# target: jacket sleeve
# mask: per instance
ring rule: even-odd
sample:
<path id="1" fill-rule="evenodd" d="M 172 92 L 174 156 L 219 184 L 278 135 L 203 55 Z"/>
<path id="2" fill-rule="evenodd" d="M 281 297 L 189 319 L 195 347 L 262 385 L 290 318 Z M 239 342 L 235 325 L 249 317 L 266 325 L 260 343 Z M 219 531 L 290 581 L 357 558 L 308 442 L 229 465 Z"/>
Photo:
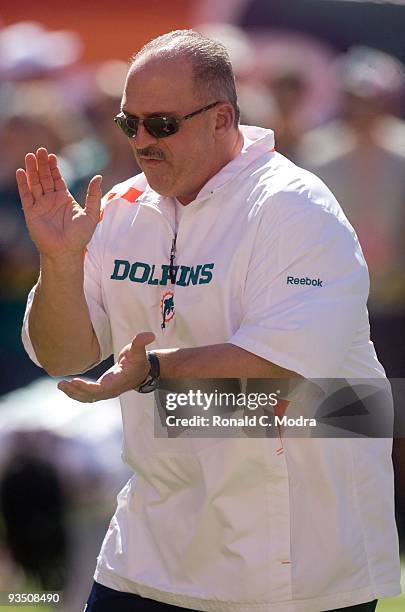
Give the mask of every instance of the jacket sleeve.
<path id="1" fill-rule="evenodd" d="M 278 193 L 266 206 L 259 225 L 246 279 L 243 298 L 244 312 L 242 324 L 229 341 L 282 367 L 295 371 L 307 378 L 336 377 L 360 326 L 367 318 L 366 305 L 369 287 L 368 271 L 356 235 L 333 196 L 323 183 L 313 177 L 312 185 L 306 188 Z"/>

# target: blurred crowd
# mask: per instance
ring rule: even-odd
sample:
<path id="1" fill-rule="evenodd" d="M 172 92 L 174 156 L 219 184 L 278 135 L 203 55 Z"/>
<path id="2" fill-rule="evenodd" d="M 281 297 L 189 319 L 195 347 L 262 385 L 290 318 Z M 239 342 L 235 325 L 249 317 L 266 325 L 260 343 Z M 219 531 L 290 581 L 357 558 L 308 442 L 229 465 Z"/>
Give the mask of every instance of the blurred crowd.
<path id="1" fill-rule="evenodd" d="M 89 178 L 98 172 L 104 175 L 104 190 L 138 172 L 133 157 L 111 119 L 119 111 L 120 97 L 127 68 L 127 61 L 114 60 L 97 65 L 84 65 L 79 62 L 80 51 L 75 35 L 69 32 L 52 33 L 34 23 L 19 23 L 0 31 L 0 89 L 0 279 L 1 293 L 0 304 L 2 337 L 0 352 L 0 394 L 23 385 L 41 375 L 41 370 L 29 362 L 23 352 L 19 338 L 25 299 L 38 274 L 38 256 L 26 230 L 15 180 L 15 169 L 24 166 L 24 155 L 42 145 L 57 154 L 62 172 L 70 189 L 79 202 L 83 201 Z M 59 62 L 49 62 L 50 58 L 59 57 Z"/>
<path id="2" fill-rule="evenodd" d="M 196 28 L 220 40 L 228 47 L 235 69 L 243 122 L 270 128 L 275 131 L 277 150 L 298 164 L 318 174 L 333 191 L 358 235 L 369 267 L 371 282 L 369 305 L 371 332 L 379 357 L 390 377 L 403 377 L 405 372 L 405 127 L 401 112 L 405 83 L 404 68 L 398 60 L 377 49 L 353 47 L 340 57 L 316 41 L 286 33 L 249 36 L 233 26 L 211 24 Z M 42 146 L 55 153 L 70 190 L 79 202 L 83 202 L 89 179 L 96 173 L 103 174 L 103 192 L 138 172 L 132 152 L 112 120 L 120 105 L 120 98 L 127 68 L 127 57 L 88 66 L 80 62 L 80 42 L 72 32 L 50 32 L 39 24 L 26 22 L 9 26 L 0 31 L 0 395 L 23 386 L 44 374 L 25 355 L 20 340 L 20 329 L 26 297 L 38 275 L 38 255 L 27 233 L 15 182 L 15 170 L 24 165 L 24 155 Z M 61 508 L 66 506 L 55 468 L 40 456 L 34 470 L 39 486 L 45 476 L 53 485 L 48 504 L 58 518 L 52 538 L 59 540 L 59 555 L 67 549 L 66 535 L 62 527 Z M 33 459 L 29 453 L 15 461 L 1 492 L 13 504 L 13 488 L 27 477 L 27 467 Z M 52 578 L 54 584 L 63 584 L 64 577 L 63 570 Z M 45 567 L 41 582 L 46 585 L 48 579 Z"/>
<path id="3" fill-rule="evenodd" d="M 302 166 L 316 172 L 332 188 L 358 235 L 369 266 L 371 281 L 369 306 L 373 340 L 389 377 L 401 377 L 405 367 L 404 351 L 401 340 L 405 325 L 405 242 L 402 238 L 405 225 L 405 124 L 400 115 L 404 84 L 404 69 L 398 60 L 376 49 L 357 47 L 338 57 L 317 42 L 290 34 L 272 34 L 250 37 L 232 25 L 209 25 L 199 27 L 208 34 L 221 40 L 229 49 L 237 77 L 242 121 L 275 129 L 277 150 Z M 88 66 L 80 62 L 80 43 L 73 32 L 50 32 L 37 23 L 17 23 L 0 31 L 0 199 L 1 373 L 0 394 L 22 385 L 39 376 L 40 372 L 25 356 L 18 337 L 27 292 L 37 277 L 38 255 L 26 231 L 15 181 L 15 170 L 24 164 L 24 155 L 42 145 L 57 154 L 62 171 L 73 194 L 81 203 L 89 178 L 96 173 L 102 173 L 104 191 L 139 171 L 128 146 L 111 119 L 118 112 L 127 65 L 123 59 Z"/>

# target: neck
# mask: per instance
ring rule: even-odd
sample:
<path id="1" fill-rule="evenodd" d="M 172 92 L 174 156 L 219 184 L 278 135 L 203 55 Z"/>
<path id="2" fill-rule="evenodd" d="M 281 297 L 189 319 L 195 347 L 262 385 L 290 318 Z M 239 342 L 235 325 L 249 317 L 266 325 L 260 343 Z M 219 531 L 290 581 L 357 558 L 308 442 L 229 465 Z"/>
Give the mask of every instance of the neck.
<path id="1" fill-rule="evenodd" d="M 197 195 L 208 181 L 230 162 L 238 156 L 242 149 L 244 140 L 241 131 L 237 129 L 234 136 L 222 156 L 213 167 L 209 175 L 201 186 L 193 193 L 181 196 L 177 196 L 178 201 L 185 206 L 189 204 L 196 199 Z"/>

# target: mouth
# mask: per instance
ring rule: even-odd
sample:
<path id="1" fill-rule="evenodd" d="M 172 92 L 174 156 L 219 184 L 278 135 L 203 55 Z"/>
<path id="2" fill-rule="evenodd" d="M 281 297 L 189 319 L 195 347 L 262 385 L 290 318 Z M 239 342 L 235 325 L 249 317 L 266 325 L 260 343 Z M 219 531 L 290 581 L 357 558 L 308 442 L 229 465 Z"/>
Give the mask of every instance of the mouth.
<path id="1" fill-rule="evenodd" d="M 144 157 L 140 157 L 139 159 L 142 165 L 149 165 L 153 166 L 161 163 L 165 160 L 161 159 L 152 158 Z"/>

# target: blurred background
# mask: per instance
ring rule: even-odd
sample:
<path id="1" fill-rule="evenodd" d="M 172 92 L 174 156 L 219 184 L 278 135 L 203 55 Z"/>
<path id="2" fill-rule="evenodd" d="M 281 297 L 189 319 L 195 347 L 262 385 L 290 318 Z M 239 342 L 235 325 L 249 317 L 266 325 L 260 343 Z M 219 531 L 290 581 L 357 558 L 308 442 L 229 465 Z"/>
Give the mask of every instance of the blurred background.
<path id="1" fill-rule="evenodd" d="M 26 230 L 15 183 L 15 170 L 24 164 L 24 155 L 42 145 L 56 153 L 71 192 L 82 203 L 88 180 L 96 173 L 102 173 L 104 190 L 138 172 L 129 147 L 111 119 L 118 111 L 129 57 L 151 38 L 174 29 L 193 27 L 221 41 L 228 47 L 235 70 L 243 122 L 274 129 L 277 151 L 316 173 L 331 187 L 359 236 L 370 269 L 371 287 L 369 306 L 372 339 L 389 378 L 405 378 L 405 47 L 404 43 L 405 3 L 401 0 L 169 0 L 127 0 L 84 3 L 74 0 L 50 8 L 50 3 L 3 0 L 0 9 L 0 590 L 23 590 L 32 587 L 65 591 L 64 611 L 80 610 L 87 596 L 99 548 L 115 504 L 115 496 L 129 475 L 120 458 L 121 427 L 118 401 L 104 402 L 95 407 L 75 403 L 56 390 L 56 382 L 27 359 L 20 340 L 20 329 L 27 295 L 38 275 L 38 256 Z M 395 440 L 394 451 L 397 491 L 397 516 L 403 550 L 405 545 L 405 441 Z M 405 602 L 398 599 L 380 604 L 379 610 L 401 610 Z M 89 374 L 96 377 L 108 364 Z"/>

